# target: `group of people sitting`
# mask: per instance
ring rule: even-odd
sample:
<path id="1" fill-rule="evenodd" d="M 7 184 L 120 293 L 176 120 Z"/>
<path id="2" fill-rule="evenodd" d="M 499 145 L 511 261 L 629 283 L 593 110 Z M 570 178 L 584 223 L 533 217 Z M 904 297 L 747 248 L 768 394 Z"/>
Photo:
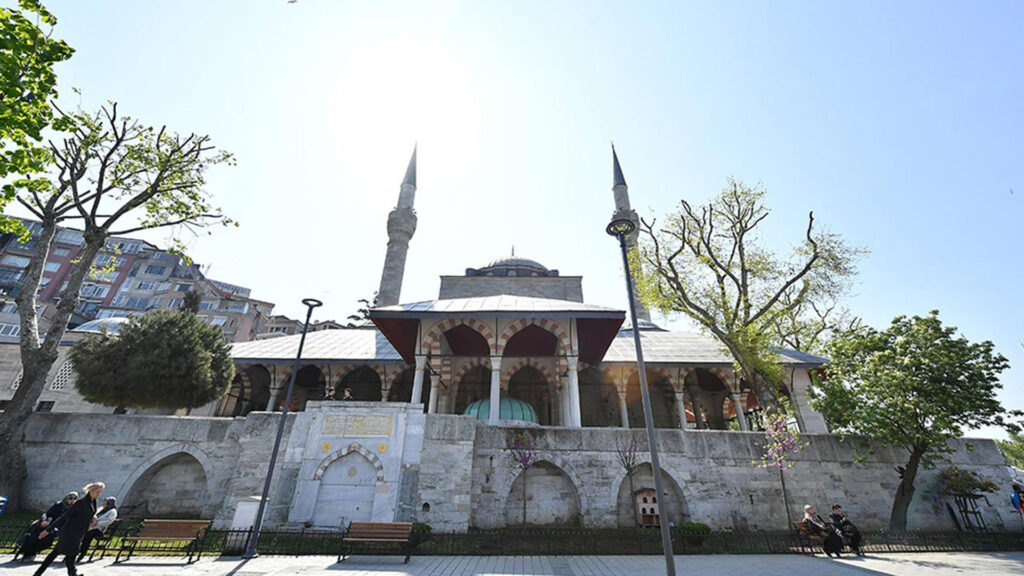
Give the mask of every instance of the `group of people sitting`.
<path id="1" fill-rule="evenodd" d="M 37 553 L 53 545 L 56 538 L 57 543 L 35 574 L 42 574 L 58 555 L 65 554 L 65 563 L 71 576 L 76 574 L 75 564 L 83 559 L 87 555 L 94 540 L 101 537 L 118 516 L 116 498 L 107 497 L 99 508 L 97 502 L 104 487 L 103 483 L 96 482 L 86 486 L 82 498 L 76 491 L 69 492 L 64 498 L 53 505 L 38 519 L 32 522 L 17 542 L 22 561 L 32 561 Z"/>
<path id="2" fill-rule="evenodd" d="M 808 530 L 823 539 L 823 550 L 830 558 L 834 553 L 837 559 L 846 544 L 854 554 L 862 555 L 860 548 L 862 537 L 857 528 L 848 518 L 840 504 L 834 504 L 828 521 L 824 520 L 816 511 L 814 507 L 808 504 L 804 508 L 804 522 Z"/>

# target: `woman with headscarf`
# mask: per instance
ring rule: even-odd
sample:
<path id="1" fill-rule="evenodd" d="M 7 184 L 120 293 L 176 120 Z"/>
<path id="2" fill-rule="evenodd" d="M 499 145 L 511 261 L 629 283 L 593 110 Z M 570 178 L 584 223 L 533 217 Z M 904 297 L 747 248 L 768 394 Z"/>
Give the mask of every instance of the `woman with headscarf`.
<path id="1" fill-rule="evenodd" d="M 31 523 L 20 540 L 21 544 L 19 552 L 22 556 L 22 561 L 32 561 L 37 552 L 51 546 L 53 539 L 52 533 L 40 540 L 39 534 L 48 526 L 67 511 L 78 499 L 78 493 L 72 490 L 63 499 L 55 503 L 35 521 Z"/>
<path id="2" fill-rule="evenodd" d="M 101 538 L 111 524 L 117 519 L 116 497 L 107 497 L 103 506 L 96 514 L 91 526 L 83 539 L 76 562 L 81 562 L 88 552 L 92 542 L 96 539 Z"/>
<path id="3" fill-rule="evenodd" d="M 89 484 L 84 488 L 85 496 L 76 501 L 67 511 L 40 534 L 40 539 L 48 536 L 50 532 L 56 532 L 58 540 L 56 546 L 46 557 L 34 575 L 41 576 L 58 555 L 64 554 L 64 560 L 69 576 L 77 576 L 75 562 L 81 543 L 95 516 L 97 508 L 96 502 L 105 486 L 101 481 Z"/>

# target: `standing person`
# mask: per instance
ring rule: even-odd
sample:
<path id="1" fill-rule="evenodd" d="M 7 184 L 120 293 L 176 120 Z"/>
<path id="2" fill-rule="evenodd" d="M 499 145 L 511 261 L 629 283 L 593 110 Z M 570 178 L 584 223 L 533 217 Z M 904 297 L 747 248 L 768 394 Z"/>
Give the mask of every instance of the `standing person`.
<path id="1" fill-rule="evenodd" d="M 351 393 L 351 389 L 349 388 L 345 388 L 343 392 L 343 396 L 341 400 L 346 401 L 351 401 L 356 400 L 352 397 Z"/>
<path id="2" fill-rule="evenodd" d="M 328 387 L 325 391 L 324 398 L 323 396 L 322 401 L 331 401 L 335 400 L 334 395 L 334 391 L 332 388 Z"/>
<path id="3" fill-rule="evenodd" d="M 97 511 L 96 501 L 106 486 L 101 482 L 95 482 L 84 487 L 85 495 L 77 501 L 59 518 L 40 534 L 40 538 L 46 537 L 49 532 L 56 532 L 58 539 L 57 544 L 35 573 L 35 576 L 41 576 L 59 554 L 63 554 L 69 576 L 78 576 L 75 564 L 76 557 L 83 539 Z"/>
<path id="4" fill-rule="evenodd" d="M 116 497 L 109 497 L 105 500 L 103 508 L 98 511 L 94 519 L 90 528 L 83 539 L 76 562 L 81 562 L 88 552 L 91 544 L 96 538 L 101 538 L 111 524 L 117 519 L 118 513 L 116 507 Z"/>
<path id="5" fill-rule="evenodd" d="M 832 512 L 829 517 L 831 524 L 840 531 L 845 538 L 851 550 L 858 555 L 862 555 L 860 548 L 860 543 L 862 538 L 856 526 L 849 521 L 840 504 L 834 504 L 832 508 Z"/>
<path id="6" fill-rule="evenodd" d="M 37 552 L 50 546 L 54 536 L 51 534 L 44 538 L 40 538 L 39 534 L 48 526 L 67 511 L 78 499 L 78 493 L 72 490 L 63 499 L 55 503 L 37 520 L 30 524 L 21 540 L 20 552 L 22 556 L 22 561 L 32 561 Z"/>
<path id="7" fill-rule="evenodd" d="M 1021 485 L 1014 483 L 1013 486 L 1013 491 L 1010 496 L 1011 502 L 1016 512 L 1020 515 L 1022 522 L 1022 526 L 1024 526 L 1024 489 Z"/>

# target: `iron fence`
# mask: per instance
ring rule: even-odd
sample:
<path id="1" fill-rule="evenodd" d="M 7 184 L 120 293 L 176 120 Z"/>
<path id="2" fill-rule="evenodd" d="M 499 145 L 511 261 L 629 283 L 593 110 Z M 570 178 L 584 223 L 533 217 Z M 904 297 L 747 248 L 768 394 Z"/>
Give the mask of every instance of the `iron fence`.
<path id="1" fill-rule="evenodd" d="M 414 555 L 653 555 L 661 553 L 660 532 L 650 529 L 591 529 L 575 528 L 553 529 L 533 528 L 470 531 L 466 533 L 439 533 L 417 534 Z M 869 553 L 932 552 L 984 552 L 1024 550 L 1024 534 L 1003 532 L 904 532 L 872 531 L 863 533 L 862 549 Z M 690 532 L 674 531 L 672 541 L 674 554 L 767 554 L 821 552 L 819 543 L 809 550 L 793 532 Z M 261 555 L 336 555 L 341 547 L 342 534 L 340 530 L 263 530 L 256 548 Z M 203 555 L 240 555 L 245 549 L 251 536 L 251 530 L 209 530 L 202 544 Z M 11 553 L 26 526 L 0 524 L 0 553 Z M 139 523 L 129 522 L 118 527 L 108 547 L 114 554 L 120 547 L 120 539 L 129 534 Z M 397 546 L 386 546 L 367 552 L 375 554 L 401 555 Z M 158 553 L 164 555 L 174 552 L 166 551 Z"/>

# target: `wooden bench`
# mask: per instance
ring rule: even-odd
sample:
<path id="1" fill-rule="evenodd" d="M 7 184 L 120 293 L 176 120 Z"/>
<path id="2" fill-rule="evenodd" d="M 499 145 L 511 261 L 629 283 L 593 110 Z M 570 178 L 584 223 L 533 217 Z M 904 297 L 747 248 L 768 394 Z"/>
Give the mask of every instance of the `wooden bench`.
<path id="1" fill-rule="evenodd" d="M 353 544 L 358 543 L 383 544 L 399 544 L 405 555 L 404 563 L 408 563 L 410 559 L 412 546 L 412 523 L 406 522 L 351 522 L 343 535 L 342 546 L 337 562 L 341 562 L 350 555 Z"/>
<path id="2" fill-rule="evenodd" d="M 799 539 L 802 553 L 809 551 L 810 555 L 814 555 L 815 546 L 824 543 L 824 538 L 813 531 L 807 524 L 806 520 L 802 520 L 793 524 Z"/>
<path id="3" fill-rule="evenodd" d="M 93 560 L 95 555 L 98 550 L 102 550 L 100 557 L 102 559 L 104 558 L 107 550 L 112 538 L 121 522 L 121 518 L 116 518 L 110 523 L 101 536 L 93 540 L 89 552 L 89 562 Z"/>
<path id="4" fill-rule="evenodd" d="M 168 552 L 188 552 L 188 563 L 193 563 L 193 555 L 197 561 L 201 556 L 203 540 L 212 521 L 205 520 L 162 520 L 146 519 L 134 533 L 122 539 L 121 546 L 115 559 L 115 564 L 120 561 L 122 553 L 127 550 L 128 554 L 125 560 L 129 560 L 135 551 Z"/>

